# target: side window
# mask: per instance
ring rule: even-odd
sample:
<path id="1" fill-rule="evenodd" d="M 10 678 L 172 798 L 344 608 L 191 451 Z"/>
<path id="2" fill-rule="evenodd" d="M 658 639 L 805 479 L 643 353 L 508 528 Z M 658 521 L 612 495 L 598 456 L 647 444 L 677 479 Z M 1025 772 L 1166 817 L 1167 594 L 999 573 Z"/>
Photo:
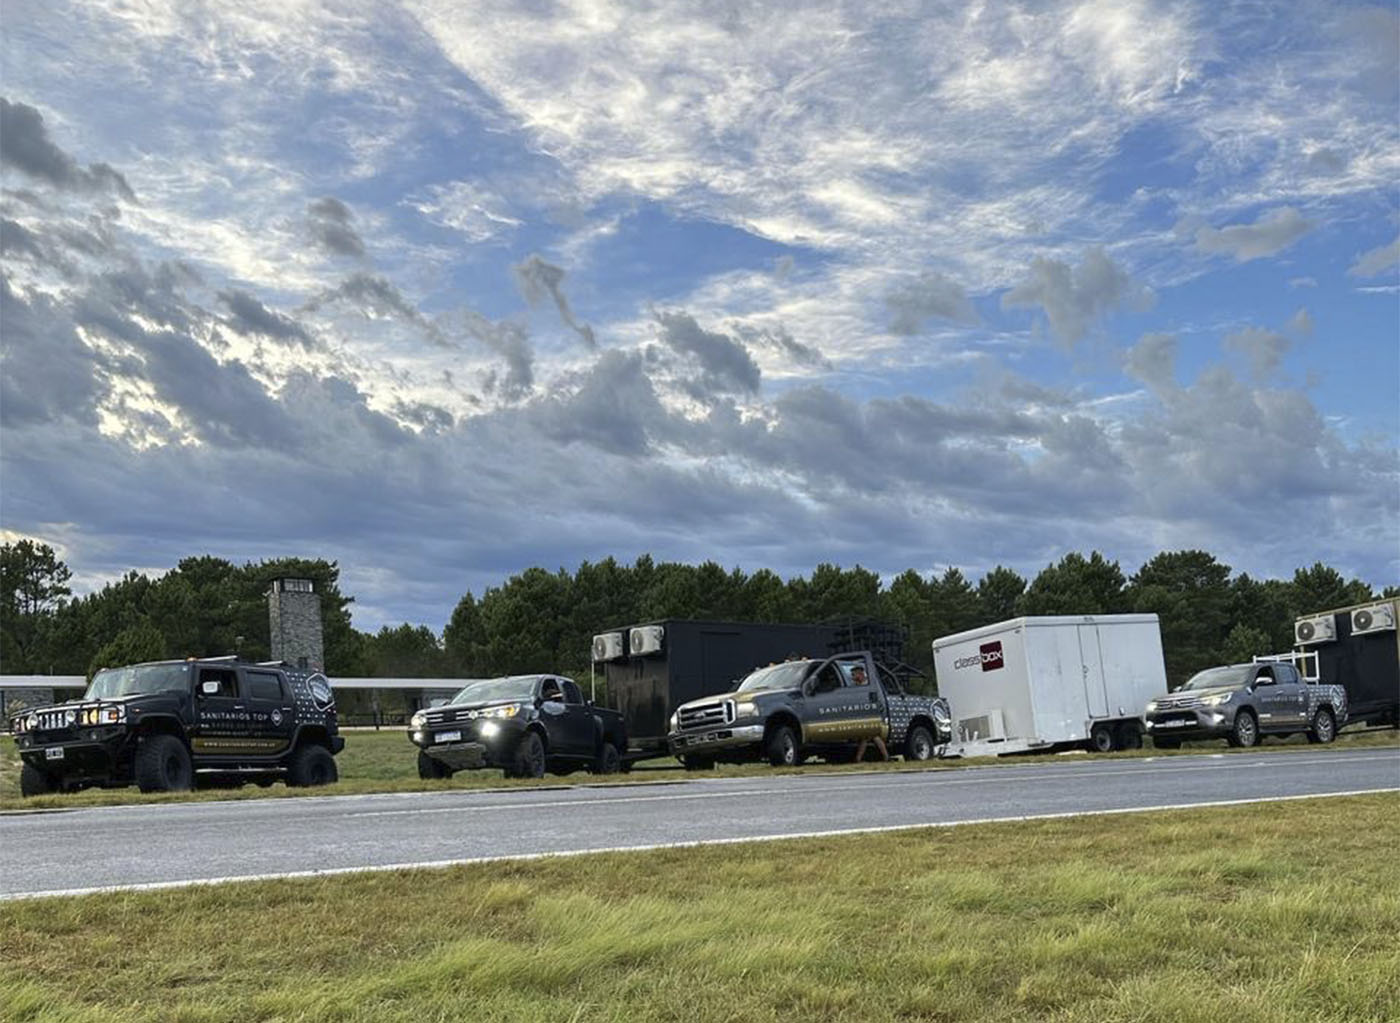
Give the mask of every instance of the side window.
<path id="1" fill-rule="evenodd" d="M 812 692 L 818 694 L 833 692 L 842 687 L 843 683 L 842 673 L 836 662 L 829 662 L 822 666 L 815 677 Z"/>
<path id="2" fill-rule="evenodd" d="M 1299 680 L 1295 670 L 1292 665 L 1278 664 L 1274 669 L 1276 677 L 1281 684 L 1296 684 Z"/>
<path id="3" fill-rule="evenodd" d="M 1256 675 L 1256 680 L 1261 683 L 1266 684 L 1273 682 L 1275 678 L 1272 667 L 1267 666 L 1259 668 Z"/>
<path id="4" fill-rule="evenodd" d="M 280 676 L 273 672 L 245 672 L 246 694 L 249 699 L 271 702 L 282 702 L 284 698 Z"/>
<path id="5" fill-rule="evenodd" d="M 559 680 L 551 677 L 543 680 L 540 686 L 540 695 L 543 700 L 550 701 L 561 701 L 563 697 L 559 684 Z"/>
<path id="6" fill-rule="evenodd" d="M 569 704 L 581 705 L 583 702 L 581 693 L 576 684 L 571 680 L 565 679 L 561 679 L 560 684 L 562 688 L 565 702 Z"/>
<path id="7" fill-rule="evenodd" d="M 199 677 L 196 692 L 202 696 L 235 698 L 237 694 L 236 683 L 236 675 L 233 670 L 223 669 L 201 668 L 199 672 Z M 219 687 L 217 692 L 205 693 L 205 684 L 217 682 Z"/>

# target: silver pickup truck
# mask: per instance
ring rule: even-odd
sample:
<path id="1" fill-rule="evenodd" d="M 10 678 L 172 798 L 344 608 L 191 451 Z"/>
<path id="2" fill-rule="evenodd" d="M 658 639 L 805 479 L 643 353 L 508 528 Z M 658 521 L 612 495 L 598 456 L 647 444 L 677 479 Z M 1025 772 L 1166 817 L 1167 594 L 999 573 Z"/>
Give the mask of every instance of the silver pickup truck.
<path id="1" fill-rule="evenodd" d="M 1302 678 L 1294 665 L 1282 659 L 1210 668 L 1196 674 L 1179 689 L 1147 704 L 1144 715 L 1147 731 L 1157 748 L 1178 748 L 1184 740 L 1225 738 L 1232 747 L 1256 746 L 1261 736 L 1306 733 L 1310 742 L 1329 743 L 1347 720 L 1347 696 L 1342 686 L 1312 683 Z"/>

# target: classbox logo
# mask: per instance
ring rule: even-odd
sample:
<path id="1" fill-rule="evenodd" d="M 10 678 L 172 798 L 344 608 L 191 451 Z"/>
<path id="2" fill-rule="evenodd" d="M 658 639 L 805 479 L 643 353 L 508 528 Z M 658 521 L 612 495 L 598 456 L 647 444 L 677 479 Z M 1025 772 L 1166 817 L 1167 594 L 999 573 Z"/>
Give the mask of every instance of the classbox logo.
<path id="1" fill-rule="evenodd" d="M 979 646 L 979 656 L 960 658 L 954 661 L 953 667 L 959 670 L 980 664 L 982 671 L 989 671 L 998 670 L 1004 667 L 1004 656 L 1001 641 L 995 641 Z"/>

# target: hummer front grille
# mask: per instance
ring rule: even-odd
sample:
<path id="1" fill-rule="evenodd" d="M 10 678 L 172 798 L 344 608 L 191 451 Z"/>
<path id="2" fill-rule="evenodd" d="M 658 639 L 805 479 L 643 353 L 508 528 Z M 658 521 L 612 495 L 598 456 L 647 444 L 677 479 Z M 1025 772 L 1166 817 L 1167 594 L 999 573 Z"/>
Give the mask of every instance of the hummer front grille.
<path id="1" fill-rule="evenodd" d="M 726 699 L 683 708 L 679 712 L 679 725 L 682 730 L 710 727 L 732 723 L 735 719 L 734 701 Z"/>

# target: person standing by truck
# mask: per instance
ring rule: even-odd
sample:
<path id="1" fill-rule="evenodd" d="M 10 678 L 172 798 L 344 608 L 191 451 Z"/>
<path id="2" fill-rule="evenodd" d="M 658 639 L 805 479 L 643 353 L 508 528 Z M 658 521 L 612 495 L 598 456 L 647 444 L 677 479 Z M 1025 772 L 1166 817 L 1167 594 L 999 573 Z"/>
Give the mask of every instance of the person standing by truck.
<path id="1" fill-rule="evenodd" d="M 882 761 L 888 761 L 890 757 L 883 736 L 877 734 L 869 738 L 863 738 L 859 741 L 853 762 L 862 763 L 868 743 L 873 740 L 881 755 Z M 863 686 L 868 685 L 868 679 L 863 665 L 857 664 L 851 671 L 851 683 L 855 686 Z"/>

